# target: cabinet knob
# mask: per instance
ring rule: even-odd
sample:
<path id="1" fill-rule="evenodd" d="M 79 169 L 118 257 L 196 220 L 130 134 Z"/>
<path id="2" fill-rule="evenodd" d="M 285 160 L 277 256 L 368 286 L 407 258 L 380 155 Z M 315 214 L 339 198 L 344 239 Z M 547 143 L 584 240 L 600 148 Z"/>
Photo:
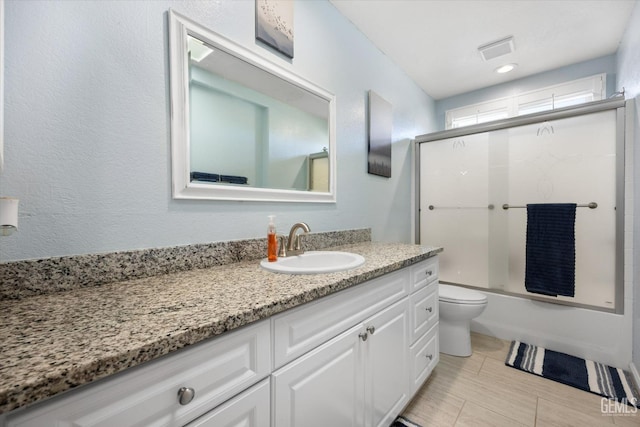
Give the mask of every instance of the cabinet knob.
<path id="1" fill-rule="evenodd" d="M 375 332 L 375 328 L 374 326 L 370 326 L 366 328 L 367 332 L 369 332 L 372 336 Z"/>
<path id="2" fill-rule="evenodd" d="M 429 354 L 425 356 L 427 357 L 426 358 L 430 360 L 430 362 L 433 358 L 433 355 Z"/>
<path id="3" fill-rule="evenodd" d="M 178 400 L 181 405 L 186 405 L 190 403 L 193 399 L 195 396 L 195 391 L 193 388 L 187 387 L 181 387 L 178 391 Z"/>
<path id="4" fill-rule="evenodd" d="M 368 337 L 368 334 L 366 333 L 360 333 L 359 336 L 360 337 L 362 341 L 366 341 Z"/>
<path id="5" fill-rule="evenodd" d="M 433 308 L 431 307 L 427 307 L 426 310 L 427 312 L 431 313 L 433 310 Z"/>

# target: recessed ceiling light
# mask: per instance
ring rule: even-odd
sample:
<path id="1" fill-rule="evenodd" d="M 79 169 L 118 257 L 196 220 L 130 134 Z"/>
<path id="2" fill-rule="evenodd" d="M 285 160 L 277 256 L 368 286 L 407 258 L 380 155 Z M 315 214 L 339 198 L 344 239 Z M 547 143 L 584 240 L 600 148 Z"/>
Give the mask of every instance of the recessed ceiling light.
<path id="1" fill-rule="evenodd" d="M 513 63 L 509 64 L 507 64 L 502 66 L 495 69 L 495 72 L 501 74 L 507 73 L 513 70 L 517 67 L 517 64 Z"/>

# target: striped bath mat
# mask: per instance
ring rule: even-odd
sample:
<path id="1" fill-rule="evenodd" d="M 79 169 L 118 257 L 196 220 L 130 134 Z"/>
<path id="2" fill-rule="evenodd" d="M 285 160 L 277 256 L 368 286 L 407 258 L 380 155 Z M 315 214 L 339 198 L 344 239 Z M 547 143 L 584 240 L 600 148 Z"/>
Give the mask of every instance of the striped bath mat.
<path id="1" fill-rule="evenodd" d="M 630 405 L 640 406 L 640 396 L 635 388 L 631 375 L 623 370 L 558 352 L 527 344 L 516 341 L 512 341 L 505 365 L 546 378 Z"/>
<path id="2" fill-rule="evenodd" d="M 390 427 L 421 427 L 421 426 L 412 422 L 406 418 L 402 416 L 398 416 L 394 422 L 395 423 L 392 423 Z"/>

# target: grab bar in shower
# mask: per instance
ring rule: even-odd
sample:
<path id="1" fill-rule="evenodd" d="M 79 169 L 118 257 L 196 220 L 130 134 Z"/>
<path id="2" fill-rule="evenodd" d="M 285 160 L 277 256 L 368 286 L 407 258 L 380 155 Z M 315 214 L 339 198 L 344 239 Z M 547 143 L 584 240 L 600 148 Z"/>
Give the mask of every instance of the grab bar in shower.
<path id="1" fill-rule="evenodd" d="M 595 202 L 591 202 L 587 204 L 577 204 L 576 207 L 587 207 L 591 209 L 596 209 L 599 205 Z M 507 204 L 503 204 L 502 207 L 505 211 L 506 210 L 513 208 L 526 208 L 526 206 L 514 206 Z"/>
<path id="2" fill-rule="evenodd" d="M 487 209 L 491 210 L 495 208 L 493 204 L 489 204 L 488 206 L 442 206 L 436 207 L 439 209 Z M 427 209 L 432 210 L 436 209 L 435 205 L 429 205 Z"/>

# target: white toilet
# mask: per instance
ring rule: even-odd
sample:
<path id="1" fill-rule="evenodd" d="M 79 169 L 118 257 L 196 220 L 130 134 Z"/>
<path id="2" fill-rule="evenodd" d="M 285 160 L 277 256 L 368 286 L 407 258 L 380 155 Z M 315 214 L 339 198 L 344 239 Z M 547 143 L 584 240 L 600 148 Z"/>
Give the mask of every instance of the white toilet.
<path id="1" fill-rule="evenodd" d="M 439 328 L 439 338 L 440 352 L 455 356 L 461 356 L 465 357 L 472 355 L 470 336 L 470 323 L 472 319 L 480 315 L 487 305 L 487 296 L 481 293 L 467 288 L 443 284 L 439 284 L 439 315 L 440 319 Z"/>

